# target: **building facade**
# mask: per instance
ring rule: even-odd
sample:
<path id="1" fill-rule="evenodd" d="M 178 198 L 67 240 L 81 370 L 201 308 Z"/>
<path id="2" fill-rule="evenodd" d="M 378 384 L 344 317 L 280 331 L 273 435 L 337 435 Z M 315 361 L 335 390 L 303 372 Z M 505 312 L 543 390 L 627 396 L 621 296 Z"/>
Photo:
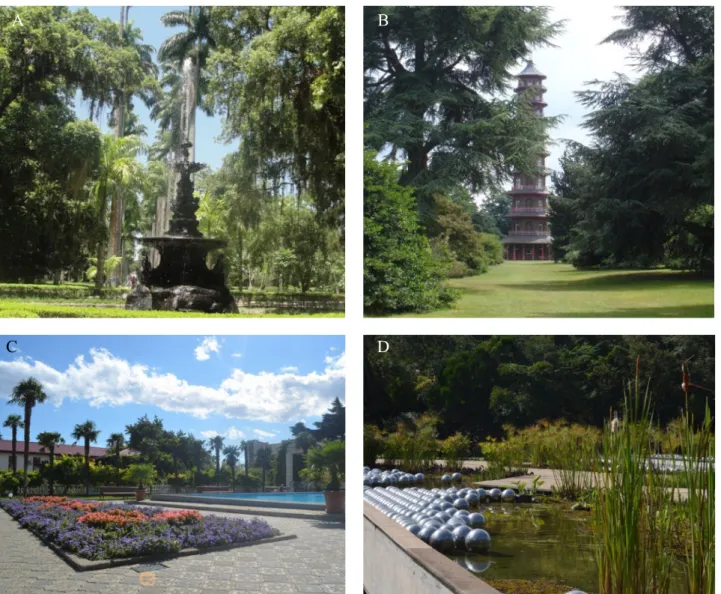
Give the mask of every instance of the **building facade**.
<path id="1" fill-rule="evenodd" d="M 505 260 L 543 261 L 551 259 L 551 232 L 549 224 L 548 193 L 546 185 L 545 162 L 548 152 L 538 153 L 536 165 L 539 173 L 531 175 L 513 172 L 513 188 L 507 193 L 511 199 L 511 209 L 508 215 L 510 226 L 508 234 L 503 240 Z M 546 105 L 544 98 L 545 88 L 543 82 L 547 77 L 537 70 L 532 61 L 529 61 L 523 71 L 517 76 L 518 82 L 515 92 L 520 93 L 532 86 L 535 90 L 530 100 L 534 110 L 538 116 L 543 116 Z"/>
<path id="2" fill-rule="evenodd" d="M 284 443 L 289 444 L 285 450 L 285 477 L 278 477 L 278 480 L 288 488 L 296 479 L 297 472 L 302 466 L 302 460 L 303 450 L 297 447 L 294 440 L 288 440 L 280 443 L 272 444 L 258 440 L 247 440 L 246 445 L 251 468 L 254 464 L 259 450 L 265 448 L 269 448 L 275 457 L 279 454 Z"/>
<path id="3" fill-rule="evenodd" d="M 42 464 L 49 462 L 50 456 L 48 450 L 36 442 L 29 442 L 29 462 L 28 467 L 29 471 L 39 470 Z M 0 440 L 0 471 L 12 470 L 12 440 Z M 55 456 L 66 455 L 75 455 L 84 456 L 84 446 L 64 445 L 60 444 L 55 447 Z M 17 470 L 21 472 L 23 468 L 24 446 L 24 441 L 18 439 L 17 444 Z M 108 452 L 107 448 L 97 447 L 90 446 L 90 459 L 95 460 L 104 457 Z"/>

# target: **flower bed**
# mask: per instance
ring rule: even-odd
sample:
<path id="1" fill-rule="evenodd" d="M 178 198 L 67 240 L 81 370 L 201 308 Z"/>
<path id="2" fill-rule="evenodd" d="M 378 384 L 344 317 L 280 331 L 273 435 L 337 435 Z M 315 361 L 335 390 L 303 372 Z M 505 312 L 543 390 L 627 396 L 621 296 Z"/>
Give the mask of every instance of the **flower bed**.
<path id="1" fill-rule="evenodd" d="M 249 520 L 206 515 L 190 510 L 170 511 L 159 508 L 138 509 L 127 504 L 90 503 L 59 497 L 30 497 L 23 499 L 1 501 L 0 506 L 23 526 L 64 550 L 86 559 L 103 560 L 166 553 L 175 553 L 188 548 L 203 548 L 251 542 L 280 534 L 263 520 L 256 518 Z"/>

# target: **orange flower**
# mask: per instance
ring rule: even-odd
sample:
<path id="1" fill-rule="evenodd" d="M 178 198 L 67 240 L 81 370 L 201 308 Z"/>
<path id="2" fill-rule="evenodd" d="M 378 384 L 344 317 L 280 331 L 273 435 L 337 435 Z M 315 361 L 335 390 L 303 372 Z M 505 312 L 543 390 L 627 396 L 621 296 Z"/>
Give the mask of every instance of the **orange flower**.
<path id="1" fill-rule="evenodd" d="M 199 512 L 192 510 L 182 510 L 180 511 L 169 511 L 154 515 L 152 518 L 155 521 L 163 521 L 172 524 L 187 524 L 199 522 L 202 518 L 202 516 Z"/>
<path id="2" fill-rule="evenodd" d="M 79 517 L 78 522 L 94 526 L 105 527 L 111 525 L 123 526 L 134 523 L 142 522 L 148 519 L 145 515 L 138 511 L 130 510 L 118 510 L 120 509 L 106 512 L 91 512 Z"/>

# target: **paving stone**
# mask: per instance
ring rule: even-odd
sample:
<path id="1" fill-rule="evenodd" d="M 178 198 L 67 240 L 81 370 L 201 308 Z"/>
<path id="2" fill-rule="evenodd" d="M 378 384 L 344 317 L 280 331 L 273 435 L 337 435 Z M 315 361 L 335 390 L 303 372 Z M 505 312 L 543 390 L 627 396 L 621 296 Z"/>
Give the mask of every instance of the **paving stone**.
<path id="1" fill-rule="evenodd" d="M 36 537 L 21 527 L 4 512 L 0 510 L 0 542 L 12 543 L 12 547 L 5 547 L 0 558 L 0 593 L 31 592 L 38 594 L 160 594 L 332 594 L 343 592 L 345 535 L 342 524 L 329 527 L 318 522 L 292 518 L 268 517 L 267 521 L 283 533 L 297 535 L 296 539 L 275 543 L 267 543 L 216 553 L 173 559 L 163 563 L 169 567 L 157 572 L 155 586 L 141 586 L 137 573 L 129 566 L 86 572 L 76 572 Z M 223 516 L 238 518 L 232 514 L 218 513 Z"/>

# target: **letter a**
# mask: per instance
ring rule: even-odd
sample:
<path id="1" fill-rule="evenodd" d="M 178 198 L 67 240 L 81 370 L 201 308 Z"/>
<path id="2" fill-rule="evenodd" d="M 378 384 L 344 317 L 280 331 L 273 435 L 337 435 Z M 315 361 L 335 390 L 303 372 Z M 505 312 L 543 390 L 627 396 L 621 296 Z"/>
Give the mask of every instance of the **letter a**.
<path id="1" fill-rule="evenodd" d="M 18 23 L 21 25 L 19 26 L 24 26 L 22 20 L 21 20 L 19 15 L 16 15 L 15 19 L 13 23 L 13 26 Z"/>
<path id="2" fill-rule="evenodd" d="M 389 15 L 380 13 L 378 14 L 379 20 L 378 26 L 381 27 L 388 26 L 388 16 Z"/>

